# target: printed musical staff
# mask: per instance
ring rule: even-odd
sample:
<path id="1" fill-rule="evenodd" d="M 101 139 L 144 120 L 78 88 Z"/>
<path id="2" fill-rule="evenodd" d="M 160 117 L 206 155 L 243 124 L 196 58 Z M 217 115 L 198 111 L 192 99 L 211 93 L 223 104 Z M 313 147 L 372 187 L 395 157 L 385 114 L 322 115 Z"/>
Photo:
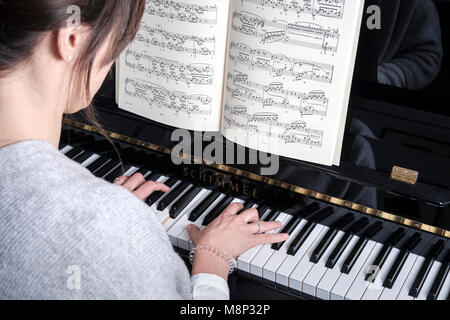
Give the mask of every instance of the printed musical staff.
<path id="1" fill-rule="evenodd" d="M 271 21 L 256 15 L 247 12 L 233 11 L 232 28 L 234 31 L 260 39 L 262 44 L 279 42 L 286 43 L 297 46 L 319 50 L 324 53 L 333 52 L 337 52 L 339 43 L 340 34 L 338 29 L 328 28 L 316 23 L 299 21 L 297 22 L 287 22 L 283 20 L 275 18 Z"/>
<path id="2" fill-rule="evenodd" d="M 342 19 L 344 11 L 345 4 L 345 0 L 240 0 L 244 3 L 251 3 L 259 6 L 264 7 L 281 10 L 285 12 L 291 12 L 296 13 L 298 17 L 304 14 L 311 15 L 313 18 L 317 16 L 321 16 L 329 18 L 335 18 Z"/>
<path id="3" fill-rule="evenodd" d="M 253 134 L 283 141 L 286 144 L 302 144 L 314 147 L 322 147 L 323 131 L 308 128 L 306 121 L 295 121 L 288 123 L 280 121 L 278 114 L 261 112 L 252 114 L 248 113 L 246 106 L 240 106 L 230 107 L 229 105 L 225 105 L 224 124 L 226 130 L 232 130 L 239 129 L 244 130 L 251 135 Z"/>
<path id="4" fill-rule="evenodd" d="M 196 35 L 191 35 L 169 32 L 163 29 L 160 25 L 156 25 L 155 27 L 149 26 L 144 22 L 142 22 L 140 30 L 137 35 L 136 41 L 160 48 L 178 52 L 196 55 L 209 56 L 214 56 L 216 52 L 216 39 L 214 36 L 210 37 L 204 37 Z"/>
<path id="5" fill-rule="evenodd" d="M 190 4 L 169 0 L 146 0 L 146 13 L 150 15 L 177 21 L 200 24 L 213 25 L 217 24 L 217 5 L 206 5 Z"/>
<path id="6" fill-rule="evenodd" d="M 185 64 L 183 63 L 149 55 L 146 51 L 138 52 L 130 49 L 126 51 L 125 64 L 132 69 L 151 75 L 188 84 L 209 85 L 213 85 L 214 70 L 213 66 L 209 64 Z"/>
<path id="7" fill-rule="evenodd" d="M 285 110 L 290 110 L 299 112 L 300 116 L 311 116 L 316 115 L 322 117 L 326 117 L 328 109 L 329 100 L 324 91 L 313 91 L 306 93 L 284 89 L 284 83 L 275 82 L 265 85 L 249 81 L 247 74 L 228 74 L 227 79 L 227 90 L 231 95 L 231 99 L 238 99 L 244 102 L 249 101 L 262 104 L 262 107 L 273 107 Z"/>
<path id="8" fill-rule="evenodd" d="M 251 68 L 270 72 L 273 77 L 288 76 L 293 77 L 294 81 L 305 80 L 319 81 L 320 82 L 331 83 L 333 78 L 334 66 L 332 65 L 297 59 L 280 54 L 274 54 L 265 50 L 257 49 L 253 49 L 242 43 L 230 42 L 229 59 L 236 64 L 240 64 Z"/>
<path id="9" fill-rule="evenodd" d="M 137 79 L 126 78 L 125 83 L 125 94 L 132 97 L 148 102 L 150 107 L 158 107 L 167 111 L 171 110 L 178 114 L 179 113 L 185 113 L 189 115 L 210 115 L 212 111 L 212 98 L 206 95 L 200 94 L 189 95 L 183 92 L 175 91 L 171 91 L 163 87 L 143 80 Z"/>

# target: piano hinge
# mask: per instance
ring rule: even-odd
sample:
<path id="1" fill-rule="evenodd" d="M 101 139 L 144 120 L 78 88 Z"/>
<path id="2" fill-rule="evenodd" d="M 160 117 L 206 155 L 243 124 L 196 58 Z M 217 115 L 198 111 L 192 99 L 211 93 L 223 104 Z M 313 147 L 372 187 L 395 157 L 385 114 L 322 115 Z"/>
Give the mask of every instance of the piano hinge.
<path id="1" fill-rule="evenodd" d="M 392 170 L 391 177 L 391 179 L 398 181 L 404 182 L 409 184 L 414 185 L 416 184 L 419 176 L 419 172 L 417 171 L 412 170 L 396 166 L 394 166 Z"/>

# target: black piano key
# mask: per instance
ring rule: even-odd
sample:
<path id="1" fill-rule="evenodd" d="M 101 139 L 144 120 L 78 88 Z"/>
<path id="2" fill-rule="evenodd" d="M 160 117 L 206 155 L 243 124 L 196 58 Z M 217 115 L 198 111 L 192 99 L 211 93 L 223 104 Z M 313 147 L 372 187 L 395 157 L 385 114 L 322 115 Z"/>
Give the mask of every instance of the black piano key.
<path id="1" fill-rule="evenodd" d="M 197 196 L 202 190 L 202 188 L 198 186 L 192 186 L 188 191 L 173 204 L 170 210 L 169 214 L 172 219 L 176 219 L 180 214 Z"/>
<path id="2" fill-rule="evenodd" d="M 162 191 L 157 191 L 152 194 L 147 198 L 146 203 L 150 206 L 151 206 L 156 203 L 159 199 L 163 197 L 166 193 Z M 171 188 L 180 180 L 175 176 L 170 178 L 164 183 L 167 187 Z M 152 180 L 150 181 L 154 181 L 156 180 Z"/>
<path id="3" fill-rule="evenodd" d="M 94 174 L 99 170 L 105 165 L 112 160 L 108 157 L 106 156 L 102 156 L 96 160 L 86 168 L 90 171 L 90 172 Z"/>
<path id="4" fill-rule="evenodd" d="M 198 205 L 193 209 L 189 217 L 189 221 L 193 222 L 197 221 L 197 220 L 216 200 L 220 197 L 221 193 L 220 191 L 211 191 L 213 192 L 209 193 L 207 197 Z"/>
<path id="5" fill-rule="evenodd" d="M 435 260 L 444 248 L 445 244 L 445 241 L 441 239 L 436 242 L 428 253 L 425 260 L 422 265 L 420 270 L 409 292 L 409 295 L 415 298 L 418 296 L 429 273 Z"/>
<path id="6" fill-rule="evenodd" d="M 105 180 L 111 183 L 113 183 L 115 179 L 125 174 L 131 167 L 130 165 L 125 165 L 123 168 L 121 165 L 115 169 L 108 174 L 105 178 Z"/>
<path id="7" fill-rule="evenodd" d="M 259 218 L 261 220 L 263 220 L 266 215 L 267 213 L 268 215 L 267 211 L 270 209 L 267 205 L 263 204 L 260 204 L 257 209 Z"/>
<path id="8" fill-rule="evenodd" d="M 326 267 L 332 269 L 335 265 L 341 256 L 354 235 L 360 231 L 368 225 L 369 221 L 367 218 L 361 218 L 361 219 L 352 224 L 348 229 L 342 238 L 333 250 L 326 262 Z"/>
<path id="9" fill-rule="evenodd" d="M 318 245 L 313 252 L 310 258 L 310 262 L 317 263 L 321 258 L 340 230 L 350 223 L 354 220 L 353 214 L 349 213 L 339 219 L 334 223 Z"/>
<path id="10" fill-rule="evenodd" d="M 165 197 L 160 201 L 157 207 L 158 212 L 159 211 L 163 211 L 168 207 L 185 191 L 192 184 L 188 181 L 182 181 L 180 184 L 167 193 Z"/>
<path id="11" fill-rule="evenodd" d="M 148 177 L 148 181 L 152 181 L 155 182 L 161 178 L 162 176 L 162 174 L 158 172 L 154 171 L 156 172 L 151 172 L 150 176 Z"/>
<path id="12" fill-rule="evenodd" d="M 65 154 L 66 157 L 73 160 L 77 157 L 81 155 L 81 154 L 85 152 L 85 151 L 80 148 L 76 147 L 74 148 Z"/>
<path id="13" fill-rule="evenodd" d="M 206 226 L 216 219 L 226 208 L 235 198 L 236 197 L 231 196 L 227 196 L 221 200 L 212 210 L 205 218 L 203 222 L 203 226 Z"/>
<path id="14" fill-rule="evenodd" d="M 394 284 L 410 253 L 420 242 L 422 240 L 419 232 L 416 232 L 407 240 L 403 248 L 398 255 L 383 283 L 383 287 L 390 289 L 392 288 Z"/>
<path id="15" fill-rule="evenodd" d="M 313 203 L 307 206 L 306 206 L 296 213 L 295 212 L 294 216 L 285 227 L 281 230 L 281 234 L 287 233 L 287 234 L 291 235 L 294 230 L 299 224 L 302 220 L 304 216 L 305 217 L 317 211 L 320 207 L 318 203 Z M 283 246 L 285 242 L 281 242 L 283 243 L 276 243 L 272 245 L 272 249 L 277 250 L 278 250 Z"/>
<path id="16" fill-rule="evenodd" d="M 310 219 L 302 229 L 297 236 L 293 241 L 289 247 L 287 253 L 290 255 L 295 255 L 316 226 L 319 223 L 331 215 L 334 211 L 332 207 L 327 207 L 315 213 L 310 217 Z"/>
<path id="17" fill-rule="evenodd" d="M 113 160 L 109 162 L 93 174 L 97 177 L 100 178 L 106 177 L 105 176 L 108 174 L 119 166 L 120 166 L 120 161 L 118 160 Z"/>
<path id="18" fill-rule="evenodd" d="M 445 282 L 450 270 L 450 250 L 448 250 L 447 253 L 445 260 L 444 260 L 437 276 L 427 297 L 427 300 L 437 300 Z"/>
<path id="19" fill-rule="evenodd" d="M 280 215 L 282 212 L 282 210 L 271 210 L 268 215 L 267 214 L 263 221 L 267 222 L 271 222 L 276 221 L 276 220 Z"/>
<path id="20" fill-rule="evenodd" d="M 90 158 L 94 155 L 94 153 L 89 151 L 87 151 L 85 152 L 74 159 L 77 163 L 81 164 Z"/>
<path id="21" fill-rule="evenodd" d="M 381 222 L 377 221 L 369 227 L 364 234 L 358 241 L 355 246 L 352 250 L 344 263 L 342 269 L 341 267 L 341 272 L 345 274 L 349 273 L 362 252 L 366 245 L 372 237 L 382 230 L 383 226 Z"/>
<path id="22" fill-rule="evenodd" d="M 312 221 L 309 221 L 302 229 L 295 239 L 293 241 L 286 252 L 290 255 L 295 255 L 298 251 L 301 246 L 304 242 L 309 236 L 314 228 L 316 227 L 317 223 Z"/>
<path id="23" fill-rule="evenodd" d="M 300 217 L 293 217 L 286 226 L 282 229 L 280 233 L 282 234 L 287 233 L 287 234 L 291 235 L 294 230 L 303 219 Z M 272 245 L 272 249 L 277 250 L 277 251 L 283 246 L 285 242 L 281 242 L 283 243 L 276 243 Z"/>
<path id="24" fill-rule="evenodd" d="M 405 229 L 403 228 L 398 228 L 388 239 L 386 243 L 383 247 L 380 252 L 377 256 L 373 264 L 377 269 L 376 271 L 366 273 L 365 281 L 369 281 L 370 278 L 373 283 L 375 281 L 376 277 L 377 276 L 373 273 L 375 272 L 379 272 L 383 266 L 392 250 L 393 247 L 402 239 L 405 234 Z"/>

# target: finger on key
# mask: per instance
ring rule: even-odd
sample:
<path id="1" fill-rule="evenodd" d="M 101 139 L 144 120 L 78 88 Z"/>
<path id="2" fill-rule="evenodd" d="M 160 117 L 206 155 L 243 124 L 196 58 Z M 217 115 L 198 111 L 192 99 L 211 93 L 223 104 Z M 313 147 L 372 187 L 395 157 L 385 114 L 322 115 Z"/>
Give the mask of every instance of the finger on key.
<path id="1" fill-rule="evenodd" d="M 259 234 L 257 233 L 263 234 L 267 232 L 273 231 L 278 229 L 282 226 L 281 222 L 277 221 L 270 222 L 258 221 L 252 221 L 249 225 L 249 232 L 252 234 Z M 261 225 L 261 228 L 258 226 Z"/>
<path id="2" fill-rule="evenodd" d="M 262 234 L 256 235 L 254 237 L 255 245 L 266 244 L 272 244 L 287 241 L 289 238 L 289 234 L 270 234 L 264 233 L 266 234 Z"/>
<path id="3" fill-rule="evenodd" d="M 253 221 L 259 221 L 259 216 L 258 211 L 254 208 L 250 209 L 249 209 L 241 213 L 240 216 L 245 222 L 249 223 Z"/>
<path id="4" fill-rule="evenodd" d="M 115 179 L 113 183 L 116 185 L 122 186 L 129 178 L 130 177 L 124 176 L 120 176 Z"/>
<path id="5" fill-rule="evenodd" d="M 142 185 L 136 190 L 133 192 L 140 200 L 144 200 L 149 197 L 152 193 L 159 191 L 165 192 L 169 192 L 170 188 L 164 184 L 151 181 L 148 181 Z"/>
<path id="6" fill-rule="evenodd" d="M 142 174 L 141 173 L 137 173 L 132 176 L 124 183 L 122 185 L 124 188 L 130 191 L 134 191 L 135 190 L 146 182 L 146 181 Z"/>
<path id="7" fill-rule="evenodd" d="M 222 215 L 225 216 L 227 216 L 236 215 L 239 211 L 243 209 L 243 205 L 240 203 L 232 203 L 223 211 Z"/>

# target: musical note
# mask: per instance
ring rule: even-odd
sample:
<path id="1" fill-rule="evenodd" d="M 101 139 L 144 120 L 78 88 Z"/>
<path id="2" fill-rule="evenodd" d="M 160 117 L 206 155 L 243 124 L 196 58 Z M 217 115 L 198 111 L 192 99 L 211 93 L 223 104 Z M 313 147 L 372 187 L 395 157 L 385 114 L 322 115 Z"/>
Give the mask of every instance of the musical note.
<path id="1" fill-rule="evenodd" d="M 317 0 L 313 1 L 309 0 L 240 0 L 244 3 L 251 3 L 262 7 L 266 7 L 274 9 L 282 10 L 284 12 L 292 12 L 296 13 L 298 17 L 304 14 L 310 15 L 314 18 L 317 16 L 321 16 L 329 18 L 335 18 L 342 19 L 344 11 L 345 4 L 345 0 Z"/>
<path id="2" fill-rule="evenodd" d="M 279 115 L 275 113 L 259 113 L 249 114 L 246 106 L 239 106 L 231 107 L 225 104 L 224 125 L 226 130 L 240 129 L 273 139 L 277 139 L 282 141 L 286 144 L 302 144 L 315 147 L 322 147 L 323 131 L 308 128 L 306 122 L 302 121 L 294 121 L 287 123 L 279 120 Z"/>
<path id="3" fill-rule="evenodd" d="M 302 47 L 321 50 L 325 54 L 329 52 L 337 52 L 339 43 L 340 34 L 338 29 L 328 28 L 316 23 L 299 21 L 297 22 L 289 22 L 275 18 L 272 20 L 267 20 L 257 15 L 246 12 L 234 11 L 232 21 L 232 29 L 243 34 L 258 38 L 262 44 L 269 43 L 280 42 Z"/>
<path id="4" fill-rule="evenodd" d="M 229 73 L 227 77 L 227 90 L 230 94 L 232 99 L 239 99 L 242 101 L 249 101 L 262 104 L 262 107 L 273 107 L 285 110 L 297 111 L 302 116 L 311 116 L 315 115 L 326 118 L 327 114 L 329 100 L 324 91 L 317 90 L 308 92 L 307 93 L 284 89 L 284 83 L 275 82 L 265 85 L 249 81 L 247 75 L 242 73 L 234 74 Z"/>
<path id="5" fill-rule="evenodd" d="M 229 50 L 229 59 L 236 64 L 240 64 L 252 68 L 267 71 L 274 77 L 287 76 L 293 77 L 294 81 L 309 80 L 330 83 L 333 81 L 334 66 L 332 65 L 297 59 L 280 54 L 274 54 L 265 50 L 259 49 L 253 49 L 244 44 L 240 43 L 231 42 Z"/>
<path id="6" fill-rule="evenodd" d="M 169 0 L 146 0 L 146 13 L 150 15 L 177 21 L 191 23 L 213 25 L 217 24 L 217 5 L 206 5 L 190 4 Z"/>
<path id="7" fill-rule="evenodd" d="M 154 27 L 148 26 L 145 22 L 141 22 L 141 27 L 136 37 L 136 41 L 160 48 L 178 52 L 206 56 L 214 56 L 216 52 L 216 39 L 214 36 L 210 37 L 204 37 L 196 35 L 191 35 L 169 32 L 163 29 L 159 24 Z"/>
<path id="8" fill-rule="evenodd" d="M 160 57 L 152 56 L 144 51 L 143 52 L 139 52 L 129 49 L 126 51 L 125 64 L 130 68 L 144 72 L 149 75 L 154 75 L 159 77 L 189 84 L 209 85 L 213 85 L 214 70 L 212 65 L 208 64 L 186 64 Z"/>
<path id="9" fill-rule="evenodd" d="M 209 96 L 201 94 L 197 94 L 189 95 L 183 92 L 171 91 L 163 87 L 156 84 L 153 84 L 143 80 L 137 79 L 126 78 L 125 83 L 125 94 L 148 102 L 150 107 L 157 107 L 168 110 L 172 110 L 176 113 L 185 113 L 189 115 L 210 115 L 212 110 L 212 98 Z"/>

